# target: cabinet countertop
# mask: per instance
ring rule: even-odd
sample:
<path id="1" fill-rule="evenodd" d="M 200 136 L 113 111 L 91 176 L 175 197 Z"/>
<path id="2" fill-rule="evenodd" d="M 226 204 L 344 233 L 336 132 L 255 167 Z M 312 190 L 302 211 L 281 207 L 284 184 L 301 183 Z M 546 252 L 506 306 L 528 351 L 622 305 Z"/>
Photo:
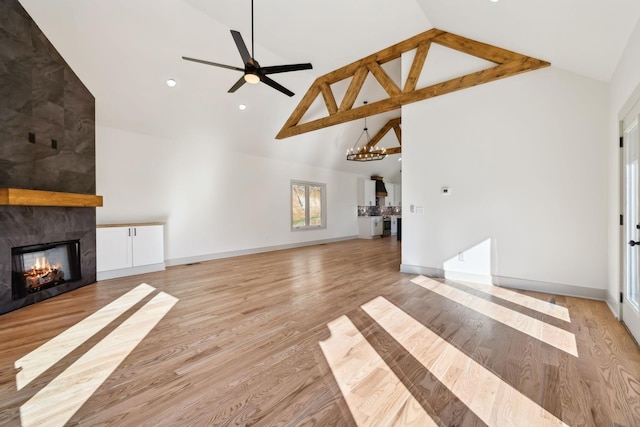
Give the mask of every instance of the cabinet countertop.
<path id="1" fill-rule="evenodd" d="M 133 223 L 111 224 L 97 224 L 96 226 L 97 228 L 118 227 L 128 227 L 145 226 L 162 225 L 166 224 L 163 222 L 150 222 L 146 223 Z"/>

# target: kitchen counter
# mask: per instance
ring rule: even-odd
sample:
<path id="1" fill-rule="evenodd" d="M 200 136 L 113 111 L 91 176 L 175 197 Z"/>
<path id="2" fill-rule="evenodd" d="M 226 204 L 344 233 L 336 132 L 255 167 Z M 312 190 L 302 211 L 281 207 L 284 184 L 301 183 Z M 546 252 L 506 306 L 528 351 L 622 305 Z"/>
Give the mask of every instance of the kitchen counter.
<path id="1" fill-rule="evenodd" d="M 374 238 L 381 237 L 383 232 L 383 216 L 358 216 L 358 234 L 360 238 L 372 239 Z"/>

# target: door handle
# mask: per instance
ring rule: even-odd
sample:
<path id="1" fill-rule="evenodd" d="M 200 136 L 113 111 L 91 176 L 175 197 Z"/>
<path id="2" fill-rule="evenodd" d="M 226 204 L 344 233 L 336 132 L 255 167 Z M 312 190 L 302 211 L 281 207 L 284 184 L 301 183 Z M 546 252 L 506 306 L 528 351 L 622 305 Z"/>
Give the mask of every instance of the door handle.
<path id="1" fill-rule="evenodd" d="M 640 245 L 640 241 L 636 241 L 630 240 L 628 243 L 629 245 L 633 247 L 633 246 Z"/>

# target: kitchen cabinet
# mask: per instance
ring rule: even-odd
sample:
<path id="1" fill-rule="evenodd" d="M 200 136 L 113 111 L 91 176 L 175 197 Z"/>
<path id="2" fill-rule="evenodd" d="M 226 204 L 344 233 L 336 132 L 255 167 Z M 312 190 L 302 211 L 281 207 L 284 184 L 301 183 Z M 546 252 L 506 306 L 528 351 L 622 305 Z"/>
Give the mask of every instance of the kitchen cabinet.
<path id="1" fill-rule="evenodd" d="M 391 221 L 391 235 L 397 235 L 398 229 L 398 219 L 401 217 L 394 215 L 393 215 L 390 217 Z"/>
<path id="2" fill-rule="evenodd" d="M 358 189 L 357 193 L 358 197 L 358 206 L 376 206 L 375 185 L 375 181 L 368 179 L 358 179 Z"/>
<path id="3" fill-rule="evenodd" d="M 164 259 L 164 226 L 160 223 L 145 224 L 99 225 L 96 231 L 96 263 L 98 280 L 103 280 L 113 278 L 164 270 L 165 266 Z"/>
<path id="4" fill-rule="evenodd" d="M 393 206 L 402 206 L 402 202 L 401 197 L 402 193 L 401 188 L 401 184 L 394 184 L 394 202 Z"/>
<path id="5" fill-rule="evenodd" d="M 383 232 L 383 220 L 382 216 L 369 216 L 365 217 L 358 217 L 358 224 L 359 230 L 358 234 L 360 238 L 366 238 L 370 239 L 382 236 Z"/>
<path id="6" fill-rule="evenodd" d="M 384 200 L 386 200 L 385 201 L 384 205 L 388 207 L 393 206 L 397 206 L 393 203 L 395 203 L 395 184 L 390 184 L 392 183 L 386 184 L 385 182 L 385 187 L 387 191 L 387 195 Z"/>

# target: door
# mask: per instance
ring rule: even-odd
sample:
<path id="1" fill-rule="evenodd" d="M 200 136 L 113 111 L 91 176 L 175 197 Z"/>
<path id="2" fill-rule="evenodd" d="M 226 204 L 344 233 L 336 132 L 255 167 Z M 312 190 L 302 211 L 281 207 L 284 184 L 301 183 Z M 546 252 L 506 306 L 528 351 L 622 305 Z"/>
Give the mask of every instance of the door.
<path id="1" fill-rule="evenodd" d="M 130 268 L 132 263 L 131 240 L 131 227 L 99 227 L 96 233 L 96 253 L 97 271 L 101 272 L 126 268 Z"/>
<path id="2" fill-rule="evenodd" d="M 140 266 L 164 263 L 164 250 L 163 225 L 150 225 L 148 226 L 138 226 L 132 227 L 133 231 L 133 267 Z"/>
<path id="3" fill-rule="evenodd" d="M 621 318 L 638 342 L 640 342 L 640 317 L 639 296 L 640 282 L 639 271 L 640 249 L 640 188 L 639 184 L 640 142 L 638 123 L 639 104 L 632 111 L 623 122 L 624 169 L 623 173 L 624 185 L 624 233 L 625 241 L 623 294 L 622 311 Z"/>

